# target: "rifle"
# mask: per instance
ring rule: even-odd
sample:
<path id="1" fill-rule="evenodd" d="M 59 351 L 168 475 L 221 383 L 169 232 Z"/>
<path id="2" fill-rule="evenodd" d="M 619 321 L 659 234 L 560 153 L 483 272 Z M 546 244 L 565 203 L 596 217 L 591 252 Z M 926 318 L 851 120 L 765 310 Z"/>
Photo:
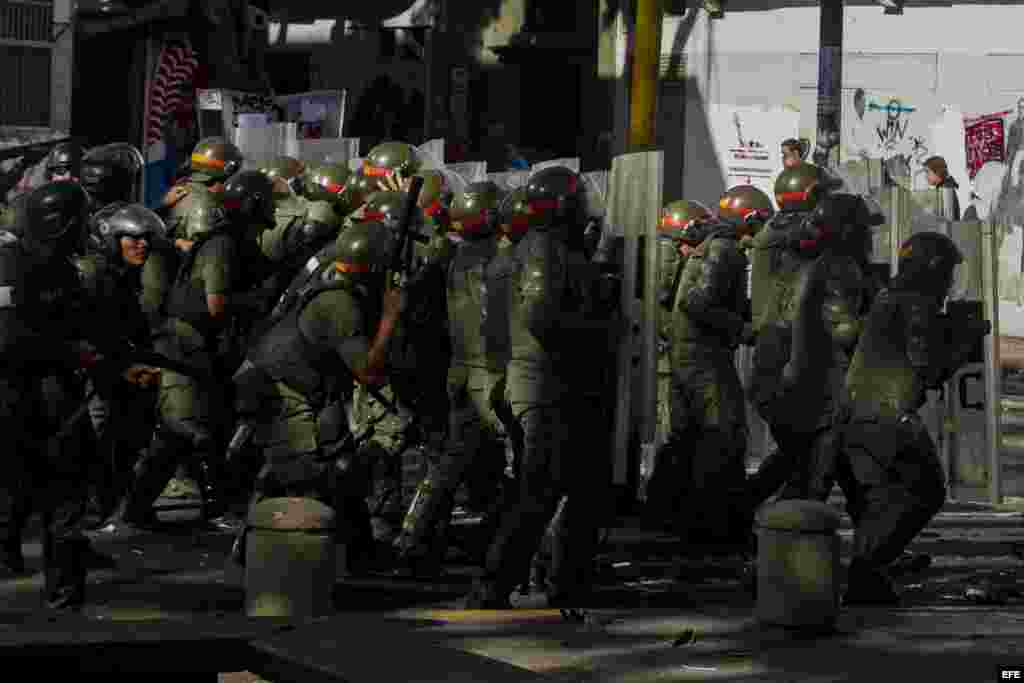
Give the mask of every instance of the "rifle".
<path id="1" fill-rule="evenodd" d="M 425 180 L 419 176 L 414 176 L 411 181 L 410 187 L 406 195 L 401 216 L 397 230 L 398 234 L 398 241 L 393 253 L 388 284 L 388 289 L 403 286 L 410 275 L 413 254 L 412 243 L 415 239 L 411 232 L 413 213 L 417 205 L 419 195 Z"/>

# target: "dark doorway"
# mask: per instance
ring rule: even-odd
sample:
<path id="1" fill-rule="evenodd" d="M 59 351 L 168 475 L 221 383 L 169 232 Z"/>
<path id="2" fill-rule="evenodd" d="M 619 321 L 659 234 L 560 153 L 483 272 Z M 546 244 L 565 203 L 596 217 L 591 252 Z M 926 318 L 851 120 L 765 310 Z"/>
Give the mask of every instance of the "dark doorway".
<path id="1" fill-rule="evenodd" d="M 311 54 L 303 52 L 272 52 L 265 55 L 265 69 L 275 93 L 279 95 L 288 95 L 311 91 Z"/>
<path id="2" fill-rule="evenodd" d="M 142 135 L 145 101 L 146 31 L 141 28 L 109 32 L 87 38 L 77 37 L 75 47 L 75 63 L 72 100 L 72 135 L 83 138 L 88 147 L 113 142 L 124 142 L 142 148 Z"/>
<path id="3" fill-rule="evenodd" d="M 559 156 L 578 157 L 577 140 L 580 133 L 580 66 L 559 60 L 563 57 L 553 54 L 551 60 L 528 61 L 521 66 L 522 79 L 521 90 L 523 97 L 521 101 L 522 145 Z"/>

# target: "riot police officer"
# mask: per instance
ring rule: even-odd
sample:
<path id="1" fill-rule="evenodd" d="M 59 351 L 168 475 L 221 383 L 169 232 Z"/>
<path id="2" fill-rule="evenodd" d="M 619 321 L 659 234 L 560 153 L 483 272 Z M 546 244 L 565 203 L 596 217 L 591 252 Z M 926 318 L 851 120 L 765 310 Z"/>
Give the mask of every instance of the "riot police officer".
<path id="1" fill-rule="evenodd" d="M 258 477 L 254 502 L 273 496 L 312 496 L 336 508 L 340 518 L 339 541 L 347 543 L 349 556 L 365 553 L 372 540 L 365 500 L 367 484 L 366 466 L 355 457 L 358 444 L 349 436 L 345 411 L 356 382 L 377 387 L 385 378 L 388 348 L 405 299 L 401 290 L 383 291 L 386 271 L 391 264 L 393 245 L 392 233 L 378 224 L 360 224 L 347 229 L 336 240 L 333 268 L 319 268 L 318 275 L 276 317 L 277 322 L 254 344 L 235 377 L 238 395 L 255 408 L 253 443 L 265 455 L 265 464 Z M 244 562 L 243 535 L 231 553 L 235 561 Z"/>
<path id="2" fill-rule="evenodd" d="M 78 181 L 81 175 L 82 165 L 82 148 L 77 142 L 70 141 L 57 144 L 48 157 L 45 169 L 45 177 L 48 182 L 59 180 L 67 180 Z"/>
<path id="3" fill-rule="evenodd" d="M 133 188 L 135 170 L 124 164 L 117 151 L 107 148 L 99 148 L 86 154 L 82 162 L 81 183 L 90 195 L 92 214 L 88 228 L 88 240 L 98 249 L 103 250 L 104 237 L 100 233 L 102 221 L 132 201 L 131 193 Z"/>
<path id="4" fill-rule="evenodd" d="M 492 406 L 492 395 L 503 379 L 507 352 L 507 335 L 502 335 L 502 319 L 507 319 L 507 294 L 501 287 L 508 279 L 491 279 L 491 262 L 497 254 L 497 216 L 498 192 L 493 183 L 474 183 L 456 197 L 449 211 L 453 239 L 458 242 L 443 265 L 447 305 L 447 325 L 453 356 L 447 374 L 447 388 L 450 411 L 449 434 L 438 460 L 429 463 L 427 475 L 420 484 L 404 521 L 402 534 L 398 541 L 405 560 L 415 564 L 415 571 L 434 573 L 443 559 L 446 542 L 443 530 L 454 508 L 456 490 L 469 473 L 471 507 L 487 513 L 496 497 L 505 466 L 504 431 Z"/>
<path id="5" fill-rule="evenodd" d="M 158 424 L 148 451 L 136 467 L 135 481 L 108 531 L 132 531 L 132 527 L 153 521 L 152 505 L 172 475 L 177 464 L 191 456 L 203 498 L 203 515 L 208 521 L 221 516 L 224 504 L 221 446 L 231 421 L 223 385 L 216 377 L 234 369 L 230 361 L 241 342 L 232 326 L 233 319 L 251 312 L 251 298 L 259 299 L 263 293 L 246 286 L 266 275 L 260 264 L 243 262 L 244 254 L 253 259 L 256 253 L 254 234 L 272 219 L 272 189 L 269 179 L 255 171 L 243 171 L 230 178 L 224 187 L 224 209 L 211 207 L 190 218 L 188 240 L 193 244 L 183 258 L 166 304 L 167 320 L 157 347 L 169 357 L 198 370 L 194 377 L 170 371 L 161 372 Z"/>
<path id="6" fill-rule="evenodd" d="M 855 530 L 854 554 L 849 569 L 849 584 L 845 599 L 846 604 L 894 604 L 899 599 L 886 570 L 943 505 L 946 495 L 943 472 L 934 445 L 918 412 L 925 402 L 927 390 L 938 388 L 963 366 L 975 346 L 992 329 L 988 321 L 973 319 L 951 320 L 941 309 L 952 285 L 955 268 L 963 259 L 953 241 L 945 235 L 930 232 L 916 234 L 901 246 L 897 275 L 886 289 L 880 292 L 872 305 L 845 380 L 844 402 L 829 440 L 817 449 L 810 491 L 812 498 L 826 500 L 835 481 L 843 488 Z"/>
<path id="7" fill-rule="evenodd" d="M 689 453 L 683 468 L 677 529 L 685 542 L 730 550 L 742 549 L 749 531 L 745 508 L 736 502 L 745 485 L 746 407 L 742 387 L 733 359 L 737 346 L 754 342 L 747 293 L 747 261 L 739 241 L 756 233 L 766 217 L 758 212 L 766 210 L 757 192 L 743 186 L 729 190 L 719 202 L 721 221 L 688 257 L 682 273 L 672 317 L 672 373 L 670 402 L 671 430 L 665 450 Z"/>
<path id="8" fill-rule="evenodd" d="M 202 140 L 197 144 L 190 158 L 191 175 L 184 181 L 169 190 L 159 211 L 166 219 L 171 237 L 180 249 L 186 249 L 189 245 L 189 234 L 194 231 L 188 224 L 189 216 L 193 214 L 196 202 L 202 203 L 213 195 L 215 199 L 220 196 L 226 180 L 242 169 L 243 157 L 239 149 L 222 138 L 210 137 Z"/>
<path id="9" fill-rule="evenodd" d="M 792 268 L 780 281 L 779 300 L 786 302 L 778 319 L 763 326 L 759 337 L 752 388 L 759 408 L 780 448 L 768 456 L 748 482 L 754 507 L 788 483 L 782 497 L 805 497 L 811 450 L 831 425 L 842 382 L 860 331 L 861 323 L 874 294 L 868 266 L 872 246 L 870 228 L 876 223 L 861 197 L 845 194 L 829 194 L 817 200 L 815 208 L 798 226 L 791 228 L 782 255 Z"/>
<path id="10" fill-rule="evenodd" d="M 394 175 L 401 179 L 409 178 L 419 172 L 423 165 L 423 160 L 415 147 L 404 142 L 386 141 L 372 148 L 364 160 L 362 170 L 365 175 L 374 178 L 380 179 L 390 175 Z"/>
<path id="11" fill-rule="evenodd" d="M 710 233 L 716 223 L 713 213 L 702 203 L 691 200 L 679 200 L 668 204 L 662 211 L 659 221 L 657 239 L 658 265 L 658 319 L 657 323 L 658 343 L 658 364 L 657 397 L 659 427 L 664 429 L 666 436 L 671 430 L 671 345 L 672 313 L 676 305 L 684 266 L 690 255 Z M 654 469 L 647 484 L 646 497 L 646 513 L 658 526 L 669 526 L 678 515 L 676 509 L 680 501 L 678 488 L 681 462 L 678 453 L 673 449 L 660 448 L 657 454 Z"/>
<path id="12" fill-rule="evenodd" d="M 97 222 L 94 216 L 89 223 L 97 223 L 96 236 L 99 241 L 85 256 L 75 260 L 88 298 L 87 309 L 97 330 L 105 336 L 111 349 L 150 348 L 150 326 L 141 304 L 141 273 L 149 254 L 149 245 L 163 236 L 165 228 L 162 220 L 153 212 L 138 204 L 130 204 L 117 209 Z M 154 370 L 140 378 L 147 391 L 126 385 L 103 383 L 95 386 L 96 391 L 89 404 L 89 414 L 96 435 L 99 471 L 105 475 L 99 483 L 98 492 L 103 519 L 112 514 L 127 484 L 125 479 L 134 464 L 136 453 L 147 445 L 152 427 L 151 415 L 155 406 L 155 395 L 147 389 L 158 382 L 159 372 Z"/>
<path id="13" fill-rule="evenodd" d="M 484 573 L 466 600 L 466 607 L 507 607 L 510 593 L 521 580 L 563 494 L 569 499 L 555 538 L 548 592 L 549 604 L 567 606 L 586 595 L 592 586 L 592 565 L 597 543 L 597 530 L 607 512 L 606 495 L 610 465 L 608 421 L 599 397 L 607 393 L 601 368 L 608 367 L 607 352 L 615 347 L 617 326 L 610 323 L 612 315 L 603 302 L 595 300 L 597 272 L 584 255 L 584 197 L 579 176 L 560 166 L 540 171 L 527 182 L 527 202 L 536 223 L 516 246 L 516 268 L 509 280 L 510 361 L 507 372 L 507 396 L 524 438 L 518 473 L 518 499 L 505 510 L 487 556 Z"/>
<path id="14" fill-rule="evenodd" d="M 259 233 L 257 240 L 264 257 L 272 264 L 279 283 L 276 289 L 281 290 L 293 277 L 297 269 L 338 234 L 343 220 L 336 210 L 339 187 L 334 193 L 326 190 L 323 183 L 336 185 L 331 179 L 337 173 L 322 173 L 307 185 L 303 180 L 306 168 L 301 162 L 290 157 L 284 157 L 260 171 L 272 181 L 274 189 L 274 220 L 271 226 Z M 308 191 L 313 197 L 304 196 Z"/>
<path id="15" fill-rule="evenodd" d="M 43 514 L 44 595 L 46 605 L 54 609 L 79 607 L 85 599 L 86 565 L 91 548 L 81 529 L 88 465 L 83 451 L 85 422 L 68 420 L 83 395 L 74 370 L 88 366 L 96 379 L 115 381 L 118 365 L 74 343 L 96 330 L 83 313 L 83 293 L 71 256 L 81 247 L 89 195 L 76 182 L 51 182 L 29 193 L 19 220 L 24 221 L 20 239 L 7 239 L 0 249 L 0 331 L 0 351 L 4 357 L 2 420 L 9 445 L 3 478 L 8 508 L 4 528 L 2 567 L 8 571 L 24 571 L 21 549 L 22 531 L 32 505 Z M 121 374 L 124 379 L 136 381 L 142 368 L 130 367 Z"/>
<path id="16" fill-rule="evenodd" d="M 819 200 L 827 191 L 824 175 L 816 165 L 801 163 L 784 170 L 775 181 L 775 198 L 780 210 L 754 238 L 750 251 L 752 322 L 756 340 L 748 399 L 766 422 L 779 451 L 761 463 L 766 473 L 774 460 L 790 471 L 806 471 L 806 458 L 820 423 L 829 420 L 824 414 L 810 415 L 806 408 L 791 401 L 779 400 L 780 383 L 784 367 L 792 355 L 793 322 L 799 309 L 797 291 L 808 291 L 801 284 L 801 274 L 806 275 L 809 262 L 819 255 L 817 238 L 824 235 L 808 231 L 807 219 Z M 756 476 L 752 486 L 754 500 L 764 500 L 760 480 L 774 479 Z"/>

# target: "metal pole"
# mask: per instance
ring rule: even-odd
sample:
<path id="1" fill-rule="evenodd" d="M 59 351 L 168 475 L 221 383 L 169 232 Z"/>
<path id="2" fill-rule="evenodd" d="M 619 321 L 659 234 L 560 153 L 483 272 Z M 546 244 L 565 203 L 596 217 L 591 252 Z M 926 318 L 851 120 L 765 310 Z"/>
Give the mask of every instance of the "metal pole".
<path id="1" fill-rule="evenodd" d="M 636 0 L 630 95 L 629 126 L 629 152 L 643 151 L 652 147 L 655 143 L 655 129 L 657 108 L 658 75 L 660 60 L 660 44 L 664 12 L 663 5 L 664 0 Z"/>
<path id="2" fill-rule="evenodd" d="M 843 0 L 821 0 L 818 89 L 817 131 L 814 161 L 818 166 L 827 167 L 835 163 L 830 151 L 839 146 L 840 138 L 842 69 L 843 21 Z"/>
<path id="3" fill-rule="evenodd" d="M 999 341 L 998 250 L 997 233 L 999 226 L 995 218 L 983 222 L 982 251 L 984 297 L 986 317 L 991 321 L 992 331 L 985 340 L 984 352 L 985 370 L 984 374 L 985 380 L 986 429 L 989 466 L 989 494 L 991 503 L 998 506 L 1002 501 L 1001 478 L 1001 415 L 1002 411 L 1001 396 L 1001 369 Z"/>

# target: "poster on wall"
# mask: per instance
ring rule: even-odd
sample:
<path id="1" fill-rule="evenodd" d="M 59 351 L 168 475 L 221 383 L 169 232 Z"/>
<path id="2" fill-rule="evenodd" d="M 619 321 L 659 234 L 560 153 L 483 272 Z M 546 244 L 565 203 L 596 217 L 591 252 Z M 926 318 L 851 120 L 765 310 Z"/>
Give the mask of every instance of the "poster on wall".
<path id="1" fill-rule="evenodd" d="M 1007 111 L 975 118 L 964 118 L 965 139 L 965 147 L 967 158 L 967 169 L 968 177 L 973 180 L 982 166 L 986 163 L 992 161 L 1005 162 L 1005 154 L 1004 117 Z"/>
<path id="2" fill-rule="evenodd" d="M 896 160 L 908 168 L 908 189 L 919 191 L 927 189 L 927 174 L 923 164 L 925 160 L 936 153 L 933 131 L 936 122 L 943 118 L 945 107 L 934 98 L 926 95 L 911 95 L 895 92 L 858 88 L 846 93 L 842 111 L 841 160 L 871 159 Z"/>
<path id="3" fill-rule="evenodd" d="M 323 90 L 277 97 L 277 102 L 284 111 L 285 119 L 298 125 L 298 136 L 300 140 L 305 140 L 340 137 L 345 117 L 346 99 L 346 90 Z"/>
<path id="4" fill-rule="evenodd" d="M 717 156 L 725 176 L 725 188 L 746 184 L 757 187 L 774 198 L 774 180 L 782 168 L 781 144 L 785 139 L 798 137 L 800 114 L 794 111 L 782 108 L 765 109 L 724 105 L 710 105 L 710 122 Z"/>

